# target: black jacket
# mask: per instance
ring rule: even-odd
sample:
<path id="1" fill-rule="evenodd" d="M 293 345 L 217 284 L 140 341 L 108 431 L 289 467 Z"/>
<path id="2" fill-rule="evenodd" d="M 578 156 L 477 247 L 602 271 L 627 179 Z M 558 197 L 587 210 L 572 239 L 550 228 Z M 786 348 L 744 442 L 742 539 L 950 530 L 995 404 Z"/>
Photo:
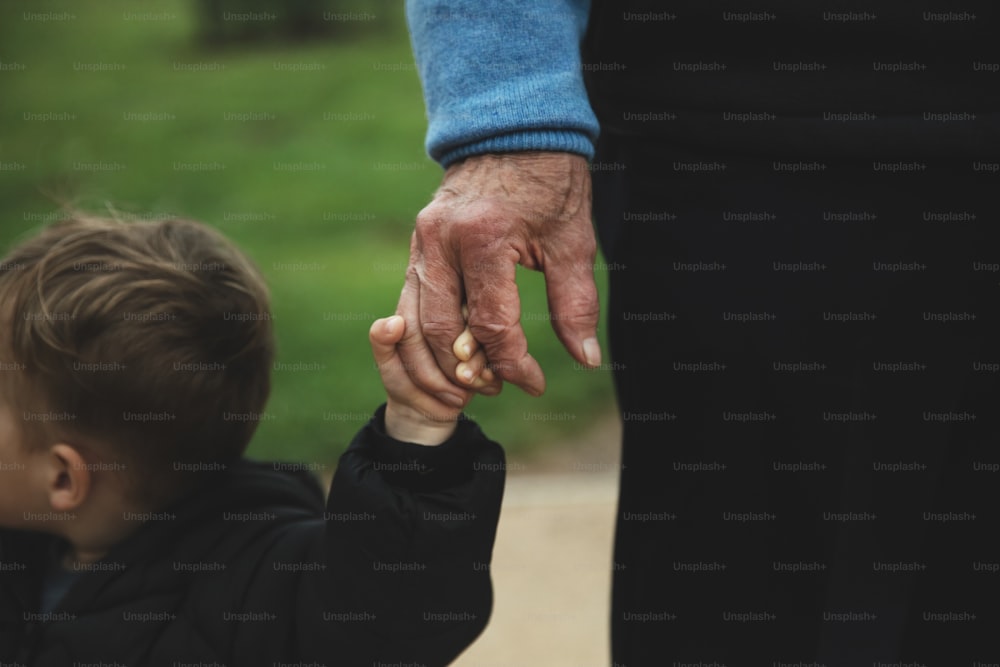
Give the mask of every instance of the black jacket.
<path id="1" fill-rule="evenodd" d="M 54 667 L 91 663 L 132 667 L 188 664 L 273 667 L 277 663 L 340 665 L 447 665 L 483 630 L 493 605 L 489 566 L 504 484 L 504 453 L 471 421 L 461 420 L 453 438 L 435 449 L 396 441 L 384 434 L 384 406 L 358 434 L 340 460 L 325 507 L 320 487 L 312 475 L 279 464 L 242 461 L 219 473 L 203 490 L 155 515 L 76 582 L 51 614 L 38 614 L 41 580 L 53 538 L 38 534 L 0 530 L 0 664 Z"/>

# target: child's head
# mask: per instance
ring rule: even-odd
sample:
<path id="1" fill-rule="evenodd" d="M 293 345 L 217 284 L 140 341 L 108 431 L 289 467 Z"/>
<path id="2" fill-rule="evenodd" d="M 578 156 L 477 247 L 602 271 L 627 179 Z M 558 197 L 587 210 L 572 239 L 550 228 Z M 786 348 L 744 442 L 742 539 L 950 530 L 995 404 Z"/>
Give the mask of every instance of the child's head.
<path id="1" fill-rule="evenodd" d="M 266 285 L 253 263 L 222 235 L 201 224 L 184 220 L 132 223 L 78 216 L 51 226 L 11 250 L 0 262 L 0 439 L 0 460 L 25 461 L 48 451 L 69 453 L 76 469 L 86 468 L 88 486 L 103 481 L 118 484 L 134 506 L 158 508 L 197 482 L 199 471 L 236 459 L 244 452 L 268 397 L 274 348 Z M 59 483 L 22 463 L 0 467 L 0 487 Z M 15 499 L 0 491 L 0 520 L 11 524 Z"/>

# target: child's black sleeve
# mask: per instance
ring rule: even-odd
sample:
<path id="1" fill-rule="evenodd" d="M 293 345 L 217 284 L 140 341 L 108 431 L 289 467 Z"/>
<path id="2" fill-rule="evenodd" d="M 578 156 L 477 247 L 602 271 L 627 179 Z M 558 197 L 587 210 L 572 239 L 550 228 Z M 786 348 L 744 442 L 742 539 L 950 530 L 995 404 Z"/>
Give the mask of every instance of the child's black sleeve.
<path id="1" fill-rule="evenodd" d="M 11 533 L 0 528 L 0 661 L 13 661 L 21 627 L 21 619 L 17 617 L 21 611 L 21 604 L 15 593 L 15 579 L 18 575 L 21 568 L 21 563 L 14 561 L 6 545 L 7 541 L 11 539 Z"/>
<path id="2" fill-rule="evenodd" d="M 389 664 L 447 665 L 483 631 L 492 609 L 492 589 L 489 569 L 505 482 L 505 457 L 501 446 L 487 438 L 473 421 L 460 419 L 454 436 L 436 448 L 398 441 L 385 434 L 383 404 L 341 457 L 327 502 L 325 551 L 331 596 L 327 603 L 328 620 L 342 620 L 350 641 L 338 652 L 336 664 L 362 665 Z"/>

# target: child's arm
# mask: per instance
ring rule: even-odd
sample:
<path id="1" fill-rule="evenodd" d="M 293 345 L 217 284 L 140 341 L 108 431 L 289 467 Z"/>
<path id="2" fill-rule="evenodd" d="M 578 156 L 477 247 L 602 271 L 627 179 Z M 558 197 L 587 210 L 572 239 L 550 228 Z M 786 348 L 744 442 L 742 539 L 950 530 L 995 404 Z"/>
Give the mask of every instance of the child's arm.
<path id="1" fill-rule="evenodd" d="M 292 532 L 277 542 L 268 557 L 279 563 L 295 561 L 318 566 L 302 572 L 285 593 L 292 607 L 268 628 L 246 627 L 234 644 L 247 664 L 270 664 L 269 659 L 342 666 L 403 665 L 446 666 L 483 631 L 492 610 L 492 588 L 489 570 L 505 479 L 505 460 L 502 448 L 487 438 L 473 421 L 458 416 L 460 412 L 418 389 L 399 360 L 395 345 L 404 332 L 402 317 L 376 321 L 371 330 L 371 344 L 389 400 L 357 434 L 340 460 L 330 489 L 321 541 Z M 473 348 L 466 361 L 483 382 L 484 359 Z M 260 568 L 272 585 L 278 580 L 267 564 Z M 467 390 L 471 398 L 476 379 Z M 309 547 L 296 546 L 307 538 Z M 267 650 L 282 650 L 274 657 Z M 252 598 L 245 603 L 255 609 Z"/>

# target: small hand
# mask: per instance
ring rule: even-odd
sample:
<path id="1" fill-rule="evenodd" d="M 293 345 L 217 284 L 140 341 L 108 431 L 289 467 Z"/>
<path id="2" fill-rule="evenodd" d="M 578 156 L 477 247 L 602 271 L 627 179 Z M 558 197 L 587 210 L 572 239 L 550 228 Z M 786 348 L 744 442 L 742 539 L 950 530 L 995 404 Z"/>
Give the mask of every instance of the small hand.
<path id="1" fill-rule="evenodd" d="M 399 315 L 375 320 L 369 332 L 373 354 L 387 394 L 387 404 L 385 418 L 387 433 L 395 439 L 425 445 L 437 445 L 447 440 L 454 432 L 459 414 L 478 389 L 499 393 L 499 381 L 486 367 L 486 357 L 476 346 L 465 341 L 460 347 L 457 340 L 455 347 L 464 353 L 468 343 L 470 352 L 467 358 L 456 361 L 456 365 L 472 371 L 468 389 L 453 389 L 462 394 L 462 406 L 458 407 L 422 390 L 412 380 L 413 369 L 408 367 L 400 357 L 398 347 L 407 331 L 406 321 Z"/>

